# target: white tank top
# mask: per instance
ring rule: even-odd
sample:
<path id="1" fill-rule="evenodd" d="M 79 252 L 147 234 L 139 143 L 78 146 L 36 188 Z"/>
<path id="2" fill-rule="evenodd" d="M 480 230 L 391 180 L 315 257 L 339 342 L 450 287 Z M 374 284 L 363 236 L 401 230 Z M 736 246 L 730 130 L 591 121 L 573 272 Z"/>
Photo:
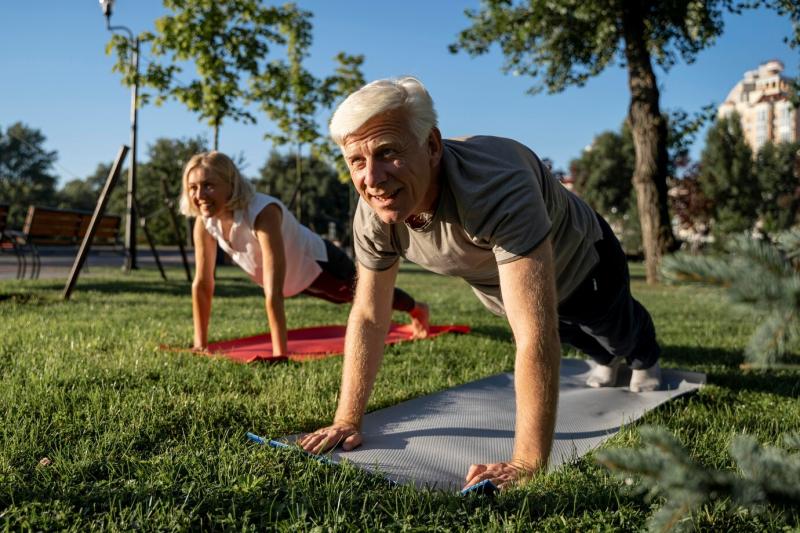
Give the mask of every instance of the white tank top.
<path id="1" fill-rule="evenodd" d="M 229 242 L 224 238 L 221 222 L 218 218 L 212 217 L 203 219 L 206 230 L 231 257 L 258 285 L 263 286 L 263 267 L 261 251 L 254 228 L 255 220 L 264 208 L 271 204 L 276 204 L 281 208 L 282 214 L 281 232 L 285 251 L 285 277 L 282 295 L 289 297 L 302 292 L 314 281 L 322 270 L 316 261 L 327 261 L 327 252 L 322 238 L 301 224 L 297 220 L 277 198 L 257 192 L 246 210 L 238 210 L 234 212 L 234 219 L 231 229 Z"/>

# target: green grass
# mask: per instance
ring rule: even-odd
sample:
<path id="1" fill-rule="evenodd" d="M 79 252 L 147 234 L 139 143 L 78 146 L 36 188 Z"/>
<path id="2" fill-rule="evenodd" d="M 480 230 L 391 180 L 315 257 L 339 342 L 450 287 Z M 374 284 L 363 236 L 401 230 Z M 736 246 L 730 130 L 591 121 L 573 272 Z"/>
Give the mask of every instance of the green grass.
<path id="1" fill-rule="evenodd" d="M 350 467 L 334 467 L 310 462 L 294 454 L 249 444 L 243 435 L 247 429 L 271 437 L 311 430 L 329 421 L 335 408 L 341 369 L 340 357 L 308 363 L 238 365 L 229 361 L 158 351 L 159 343 L 188 345 L 192 336 L 190 291 L 187 282 L 162 282 L 154 271 L 140 271 L 126 277 L 115 270 L 97 268 L 80 280 L 70 303 L 58 300 L 64 281 L 0 282 L 0 530 L 185 529 L 332 530 L 363 529 L 414 530 L 626 530 L 643 528 L 658 502 L 650 502 L 597 466 L 590 456 L 491 500 L 391 486 Z M 732 469 L 727 447 L 735 434 L 755 434 L 762 443 L 777 444 L 782 433 L 800 427 L 800 371 L 741 372 L 742 349 L 758 317 L 745 310 L 731 307 L 718 290 L 694 287 L 644 286 L 639 269 L 634 269 L 634 293 L 652 312 L 664 350 L 663 365 L 706 372 L 709 384 L 700 393 L 669 402 L 645 416 L 642 422 L 667 426 L 703 465 Z M 375 409 L 513 368 L 513 345 L 506 322 L 484 311 L 465 283 L 404 266 L 399 285 L 430 303 L 435 323 L 468 323 L 474 333 L 388 347 L 369 410 Z M 265 321 L 260 291 L 235 269 L 222 268 L 219 275 L 211 327 L 211 341 L 262 333 Z M 712 506 L 696 518 L 699 528 L 721 530 L 770 530 L 799 527 L 798 511 L 770 506 L 762 514 L 727 514 Z M 291 327 L 344 322 L 349 308 L 299 296 L 286 303 Z M 639 440 L 635 424 L 613 437 L 607 446 L 634 446 Z M 170 272 L 172 280 L 182 277 L 177 269 Z"/>

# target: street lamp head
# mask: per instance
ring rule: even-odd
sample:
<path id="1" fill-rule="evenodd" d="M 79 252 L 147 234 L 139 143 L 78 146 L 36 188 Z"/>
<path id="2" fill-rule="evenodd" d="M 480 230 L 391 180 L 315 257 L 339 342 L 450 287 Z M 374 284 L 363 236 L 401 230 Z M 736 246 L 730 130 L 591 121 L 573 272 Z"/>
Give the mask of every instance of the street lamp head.
<path id="1" fill-rule="evenodd" d="M 113 0 L 99 0 L 104 16 L 108 19 L 111 17 L 113 4 Z"/>

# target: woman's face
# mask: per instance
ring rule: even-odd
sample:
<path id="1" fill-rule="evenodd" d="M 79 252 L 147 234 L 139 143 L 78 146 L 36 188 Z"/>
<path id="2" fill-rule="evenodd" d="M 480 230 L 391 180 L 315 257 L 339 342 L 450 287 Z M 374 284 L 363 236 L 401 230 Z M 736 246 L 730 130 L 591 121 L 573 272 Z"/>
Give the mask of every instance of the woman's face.
<path id="1" fill-rule="evenodd" d="M 190 202 L 198 209 L 204 218 L 215 217 L 224 217 L 230 213 L 226 206 L 232 195 L 232 189 L 230 185 L 223 180 L 209 172 L 204 167 L 197 167 L 191 171 L 187 177 L 187 190 Z"/>

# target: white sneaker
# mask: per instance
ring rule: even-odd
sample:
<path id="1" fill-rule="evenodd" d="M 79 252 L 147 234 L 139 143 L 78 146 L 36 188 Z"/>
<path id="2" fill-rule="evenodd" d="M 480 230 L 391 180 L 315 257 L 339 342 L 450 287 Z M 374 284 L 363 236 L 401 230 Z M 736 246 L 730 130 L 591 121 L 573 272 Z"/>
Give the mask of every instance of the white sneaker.
<path id="1" fill-rule="evenodd" d="M 660 389 L 661 385 L 661 373 L 659 365 L 657 361 L 654 365 L 647 369 L 632 370 L 630 383 L 629 387 L 632 392 L 639 392 L 654 391 Z"/>
<path id="2" fill-rule="evenodd" d="M 605 387 L 612 387 L 616 384 L 618 372 L 620 367 L 624 361 L 624 357 L 614 357 L 608 365 L 603 365 L 597 364 L 595 365 L 585 383 L 590 387 L 596 388 Z"/>

